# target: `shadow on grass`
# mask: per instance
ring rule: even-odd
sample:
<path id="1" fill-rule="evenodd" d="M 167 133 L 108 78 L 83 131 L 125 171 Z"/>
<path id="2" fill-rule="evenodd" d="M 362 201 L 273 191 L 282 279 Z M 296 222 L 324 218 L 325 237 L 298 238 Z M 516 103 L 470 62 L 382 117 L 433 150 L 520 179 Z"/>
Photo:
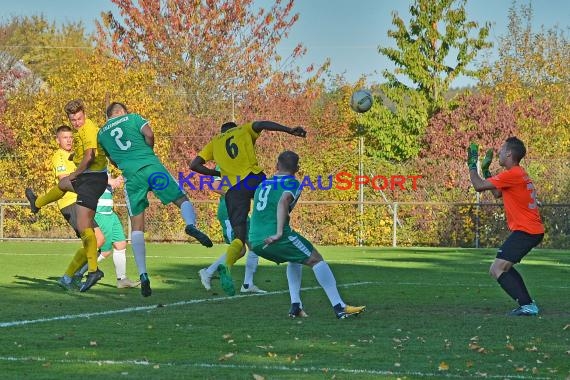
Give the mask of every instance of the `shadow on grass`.
<path id="1" fill-rule="evenodd" d="M 429 297 L 438 296 L 447 289 L 454 291 L 479 288 L 488 289 L 501 301 L 505 297 L 498 286 L 488 275 L 489 262 L 493 258 L 487 250 L 443 250 L 410 248 L 405 249 L 318 247 L 325 259 L 330 258 L 329 263 L 340 289 L 341 296 L 348 302 L 355 300 L 369 304 L 371 308 L 378 307 L 386 301 L 386 292 L 399 292 L 399 297 L 414 297 L 415 292 L 420 291 Z M 36 315 L 36 306 L 45 304 L 49 299 L 59 302 L 70 294 L 74 294 L 75 312 L 86 312 L 153 304 L 168 304 L 186 300 L 225 297 L 218 279 L 212 279 L 212 290 L 205 291 L 197 272 L 214 261 L 215 252 L 201 248 L 193 249 L 191 255 L 187 255 L 187 245 L 149 244 L 148 248 L 149 256 L 148 267 L 153 293 L 152 297 L 142 298 L 139 289 L 116 289 L 114 277 L 111 273 L 86 293 L 65 292 L 56 283 L 58 277 L 39 277 L 16 275 L 13 282 L 1 284 L 7 291 L 3 292 L 2 301 L 8 304 L 25 304 L 26 308 L 17 317 L 34 318 L 61 313 L 57 308 L 40 309 L 42 315 Z M 521 271 L 532 292 L 547 283 L 557 289 L 564 281 L 569 271 L 567 266 L 553 267 L 553 262 L 565 258 L 560 254 L 555 254 L 542 262 L 543 251 L 532 255 L 533 260 L 532 267 L 521 264 Z M 260 259 L 260 264 L 254 278 L 255 284 L 263 290 L 279 292 L 278 296 L 286 309 L 289 303 L 286 273 L 286 264 L 276 265 L 264 259 Z M 311 269 L 305 266 L 303 272 L 302 287 L 315 287 L 314 293 L 327 304 L 325 293 L 320 289 Z M 237 294 L 243 282 L 245 259 L 241 258 L 232 271 Z M 358 300 L 363 289 L 361 283 L 371 283 L 372 289 L 380 289 L 373 298 Z M 112 269 L 112 262 L 107 262 L 106 273 Z M 10 318 L 6 313 L 2 319 L 12 318 L 18 314 L 14 312 Z M 350 263 L 351 258 L 359 263 Z M 362 263 L 363 258 L 371 262 Z M 45 269 L 53 272 L 53 267 Z M 129 264 L 131 271 L 135 268 Z"/>

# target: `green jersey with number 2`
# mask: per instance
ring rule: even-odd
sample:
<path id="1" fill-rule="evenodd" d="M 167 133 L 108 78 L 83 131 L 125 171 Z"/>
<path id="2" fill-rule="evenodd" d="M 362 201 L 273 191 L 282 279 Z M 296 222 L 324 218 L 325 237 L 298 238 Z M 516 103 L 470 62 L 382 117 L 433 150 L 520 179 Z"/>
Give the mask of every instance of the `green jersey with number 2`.
<path id="1" fill-rule="evenodd" d="M 98 140 L 101 145 L 108 155 L 117 165 L 126 177 L 133 174 L 141 168 L 156 163 L 160 163 L 152 148 L 145 142 L 141 129 L 149 122 L 140 115 L 135 113 L 130 114 L 118 116 L 114 118 L 109 119 L 103 127 L 101 127 L 98 133 Z"/>

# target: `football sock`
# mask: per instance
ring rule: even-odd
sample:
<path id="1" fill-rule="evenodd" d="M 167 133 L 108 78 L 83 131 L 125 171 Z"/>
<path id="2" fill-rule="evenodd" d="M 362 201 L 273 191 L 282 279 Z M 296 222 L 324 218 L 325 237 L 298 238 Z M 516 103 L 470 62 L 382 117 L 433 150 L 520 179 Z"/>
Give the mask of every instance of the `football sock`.
<path id="1" fill-rule="evenodd" d="M 65 273 L 67 276 L 71 277 L 85 264 L 86 260 L 85 251 L 84 247 L 80 247 L 76 252 Z"/>
<path id="2" fill-rule="evenodd" d="M 511 268 L 508 272 L 504 272 L 498 277 L 497 281 L 505 292 L 512 298 L 520 304 L 518 305 L 523 305 L 531 303 L 530 297 L 522 279 L 519 273 L 511 267 Z"/>
<path id="3" fill-rule="evenodd" d="M 126 249 L 119 250 L 115 249 L 113 251 L 113 260 L 115 268 L 117 279 L 122 279 L 126 278 Z"/>
<path id="4" fill-rule="evenodd" d="M 336 281 L 332 272 L 330 268 L 327 263 L 323 260 L 314 265 L 312 268 L 316 278 L 319 283 L 324 290 L 332 306 L 336 305 L 340 303 L 344 308 L 344 304 L 345 305 L 340 296 L 338 290 L 336 286 Z"/>
<path id="5" fill-rule="evenodd" d="M 66 274 L 65 273 L 62 277 L 63 282 L 67 284 L 70 284 L 72 280 L 72 278 Z"/>
<path id="6" fill-rule="evenodd" d="M 532 303 L 532 300 L 527 288 L 522 277 L 518 271 L 513 267 L 509 270 L 509 273 L 516 278 L 520 289 L 520 294 L 518 300 L 519 305 L 526 305 Z"/>
<path id="7" fill-rule="evenodd" d="M 230 244 L 226 252 L 226 265 L 230 268 L 234 265 L 237 260 L 241 257 L 240 255 L 243 248 L 243 242 L 239 239 L 235 238 Z"/>
<path id="8" fill-rule="evenodd" d="M 298 263 L 289 262 L 287 266 L 287 270 L 286 271 L 291 302 L 292 304 L 297 303 L 301 304 L 300 292 L 302 275 L 302 264 Z"/>
<path id="9" fill-rule="evenodd" d="M 87 272 L 88 268 L 88 264 L 86 262 L 81 269 L 77 272 L 75 273 L 83 277 L 83 275 Z"/>
<path id="10" fill-rule="evenodd" d="M 220 264 L 224 264 L 226 260 L 226 254 L 224 253 L 212 264 L 207 268 L 206 267 L 206 272 L 211 278 L 217 271 L 218 267 Z"/>
<path id="11" fill-rule="evenodd" d="M 131 245 L 139 274 L 140 275 L 147 273 L 146 262 L 146 250 L 144 236 L 144 231 L 132 231 L 131 236 Z"/>
<path id="12" fill-rule="evenodd" d="M 253 284 L 253 277 L 258 265 L 258 257 L 253 251 L 249 251 L 247 254 L 245 267 L 245 271 L 243 284 L 248 286 Z"/>
<path id="13" fill-rule="evenodd" d="M 82 267 L 76 274 L 82 276 L 88 271 L 88 265 L 89 264 L 85 263 L 84 264 Z M 105 259 L 108 256 L 103 256 L 100 251 L 101 250 L 98 250 L 98 254 L 97 263 L 98 263 Z"/>
<path id="14" fill-rule="evenodd" d="M 242 242 L 246 241 L 247 237 L 247 230 L 248 230 L 246 222 L 245 221 L 236 224 L 232 224 L 232 228 L 234 236 L 234 242 L 236 239 L 241 241 Z"/>
<path id="15" fill-rule="evenodd" d="M 180 205 L 180 209 L 181 215 L 186 225 L 195 225 L 196 223 L 196 217 L 195 210 L 191 202 L 189 201 L 185 201 Z"/>
<path id="16" fill-rule="evenodd" d="M 88 269 L 89 272 L 95 272 L 97 269 L 97 255 L 98 257 L 97 248 L 97 242 L 95 234 L 93 228 L 87 228 L 82 232 L 80 233 L 81 239 L 83 243 L 83 246 L 85 250 L 85 256 L 87 257 Z"/>
<path id="17" fill-rule="evenodd" d="M 66 191 L 62 191 L 57 185 L 53 187 L 52 187 L 48 192 L 38 197 L 35 202 L 35 206 L 39 208 L 40 208 L 48 204 L 56 201 L 62 198 Z"/>

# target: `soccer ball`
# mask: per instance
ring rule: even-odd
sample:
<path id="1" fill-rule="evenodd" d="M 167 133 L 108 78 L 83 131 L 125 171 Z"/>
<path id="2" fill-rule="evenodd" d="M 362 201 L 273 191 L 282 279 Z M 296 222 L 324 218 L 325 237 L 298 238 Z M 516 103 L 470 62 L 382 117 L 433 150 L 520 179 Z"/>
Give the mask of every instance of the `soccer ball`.
<path id="1" fill-rule="evenodd" d="M 370 91 L 363 89 L 355 91 L 352 95 L 350 105 L 352 109 L 356 112 L 361 113 L 367 112 L 372 106 L 373 102 L 373 97 Z"/>

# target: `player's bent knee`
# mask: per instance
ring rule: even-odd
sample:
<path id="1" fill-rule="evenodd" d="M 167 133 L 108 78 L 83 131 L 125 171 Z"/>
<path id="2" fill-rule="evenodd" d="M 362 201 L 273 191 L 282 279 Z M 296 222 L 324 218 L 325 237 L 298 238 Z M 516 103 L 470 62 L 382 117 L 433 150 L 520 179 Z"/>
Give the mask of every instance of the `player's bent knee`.
<path id="1" fill-rule="evenodd" d="M 117 242 L 114 242 L 113 244 L 113 248 L 117 250 L 121 250 L 126 249 L 127 245 L 127 242 L 125 241 L 121 241 Z"/>
<path id="2" fill-rule="evenodd" d="M 315 250 L 314 249 L 308 259 L 304 261 L 304 264 L 310 267 L 312 267 L 318 263 L 322 261 L 323 261 L 323 257 Z"/>
<path id="3" fill-rule="evenodd" d="M 183 203 L 190 200 L 188 198 L 186 195 L 183 195 L 183 196 L 179 198 L 174 201 L 174 204 L 180 208 Z"/>
<path id="4" fill-rule="evenodd" d="M 489 272 L 492 277 L 496 279 L 500 277 L 502 273 L 507 272 L 511 269 L 513 263 L 510 262 L 502 259 L 496 259 L 491 266 Z"/>

